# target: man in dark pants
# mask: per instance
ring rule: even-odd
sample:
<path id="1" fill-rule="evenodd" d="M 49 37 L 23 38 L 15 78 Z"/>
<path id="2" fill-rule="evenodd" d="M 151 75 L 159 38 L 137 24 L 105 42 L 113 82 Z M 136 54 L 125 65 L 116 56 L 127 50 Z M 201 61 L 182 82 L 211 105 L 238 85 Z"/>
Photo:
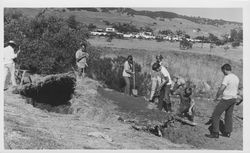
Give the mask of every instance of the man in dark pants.
<path id="1" fill-rule="evenodd" d="M 224 77 L 221 86 L 218 91 L 216 95 L 215 101 L 221 100 L 220 101 L 215 108 L 213 113 L 212 116 L 212 130 L 210 134 L 211 135 L 206 135 L 207 137 L 212 138 L 219 138 L 219 126 L 220 118 L 221 114 L 225 111 L 225 116 L 224 120 L 225 124 L 225 129 L 223 134 L 222 132 L 222 136 L 229 137 L 230 137 L 232 130 L 232 120 L 234 104 L 236 103 L 237 93 L 238 93 L 239 79 L 236 75 L 231 72 L 231 67 L 229 64 L 225 64 L 221 67 L 222 73 L 223 71 Z"/>
<path id="2" fill-rule="evenodd" d="M 165 67 L 160 65 L 160 64 L 156 62 L 156 63 L 153 64 L 152 69 L 157 72 L 160 72 L 161 76 L 161 80 L 162 80 L 158 88 L 159 91 L 160 89 L 159 101 L 158 106 L 159 110 L 162 110 L 163 107 L 167 113 L 168 112 L 172 111 L 170 97 L 170 90 L 172 81 L 169 73 Z"/>

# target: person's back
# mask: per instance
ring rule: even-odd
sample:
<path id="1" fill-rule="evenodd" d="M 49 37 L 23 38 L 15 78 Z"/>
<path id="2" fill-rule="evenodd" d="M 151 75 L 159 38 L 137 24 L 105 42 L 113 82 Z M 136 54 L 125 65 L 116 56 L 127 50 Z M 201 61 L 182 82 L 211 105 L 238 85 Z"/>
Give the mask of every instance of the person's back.
<path id="1" fill-rule="evenodd" d="M 222 85 L 223 83 L 226 87 L 223 93 L 222 98 L 226 100 L 228 99 L 237 98 L 238 89 L 239 83 L 239 79 L 235 74 L 231 73 L 227 75 L 226 75 L 223 80 Z"/>
<path id="2" fill-rule="evenodd" d="M 14 52 L 14 50 L 11 46 L 7 46 L 4 48 L 3 63 L 5 64 L 9 64 L 14 63 L 13 59 L 17 56 Z"/>

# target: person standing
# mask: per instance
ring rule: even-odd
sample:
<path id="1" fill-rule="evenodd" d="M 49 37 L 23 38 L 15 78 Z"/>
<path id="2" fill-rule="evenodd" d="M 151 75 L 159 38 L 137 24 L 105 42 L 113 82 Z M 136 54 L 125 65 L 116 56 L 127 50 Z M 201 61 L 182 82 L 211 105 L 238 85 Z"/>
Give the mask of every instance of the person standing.
<path id="1" fill-rule="evenodd" d="M 78 78 L 80 79 L 85 77 L 85 67 L 88 66 L 87 63 L 87 58 L 89 57 L 89 53 L 88 55 L 86 48 L 86 44 L 81 44 L 81 45 L 80 49 L 77 50 L 75 55 L 77 67 L 78 67 Z"/>
<path id="2" fill-rule="evenodd" d="M 232 122 L 233 117 L 233 113 L 234 105 L 236 102 L 238 90 L 239 83 L 239 79 L 236 75 L 231 72 L 231 65 L 227 64 L 225 64 L 221 67 L 222 73 L 223 71 L 224 77 L 222 83 L 216 95 L 215 101 L 219 101 L 219 102 L 216 106 L 212 114 L 212 119 L 211 117 L 212 125 L 212 130 L 209 135 L 207 133 L 206 135 L 207 137 L 212 138 L 219 138 L 219 123 L 221 114 L 225 111 L 225 119 L 224 117 L 225 127 L 224 131 L 221 136 L 230 137 L 232 131 L 233 121 Z"/>
<path id="3" fill-rule="evenodd" d="M 132 69 L 133 59 L 132 55 L 129 55 L 127 58 L 127 59 L 124 64 L 123 74 L 122 74 L 126 84 L 125 86 L 125 90 L 124 93 L 128 95 L 131 95 L 131 80 L 132 76 L 134 73 Z"/>
<path id="4" fill-rule="evenodd" d="M 149 102 L 154 102 L 155 93 L 158 86 L 160 85 L 161 81 L 160 74 L 159 74 L 160 72 L 153 71 L 151 75 L 151 83 L 152 81 L 151 88 L 150 96 L 149 98 Z M 162 64 L 163 56 L 161 55 L 157 55 L 156 58 L 156 62 L 160 64 L 161 66 Z"/>
<path id="5" fill-rule="evenodd" d="M 161 83 L 158 88 L 158 91 L 160 91 L 159 101 L 158 106 L 159 110 L 162 110 L 163 107 L 167 113 L 168 112 L 172 111 L 170 97 L 170 90 L 172 82 L 170 75 L 168 71 L 165 67 L 161 65 L 157 62 L 153 64 L 152 69 L 157 72 L 160 72 L 161 78 Z"/>
<path id="6" fill-rule="evenodd" d="M 11 78 L 10 76 L 11 80 L 12 86 L 17 86 L 16 80 L 15 77 L 15 64 L 14 60 L 18 55 L 20 52 L 20 46 L 19 49 L 16 54 L 14 51 L 15 47 L 17 46 L 15 42 L 11 40 L 11 41 L 8 42 L 7 45 L 4 49 L 3 64 L 4 62 L 4 75 L 5 85 L 4 90 L 7 90 L 8 87 L 6 86 L 7 82 L 6 83 L 8 72 L 10 72 Z"/>

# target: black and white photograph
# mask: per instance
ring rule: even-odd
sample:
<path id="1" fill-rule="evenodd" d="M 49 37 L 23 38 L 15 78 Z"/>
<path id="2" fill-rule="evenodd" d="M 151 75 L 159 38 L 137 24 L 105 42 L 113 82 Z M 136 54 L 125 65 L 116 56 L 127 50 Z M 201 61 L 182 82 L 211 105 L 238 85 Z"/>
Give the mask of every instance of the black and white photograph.
<path id="1" fill-rule="evenodd" d="M 37 3 L 29 1 L 20 1 L 16 4 L 12 0 L 9 4 L 6 0 L 1 7 L 2 11 L 1 29 L 2 33 L 1 40 L 2 44 L 1 59 L 3 67 L 1 74 L 2 99 L 1 104 L 2 118 L 1 143 L 3 151 L 52 150 L 72 151 L 77 150 L 121 150 L 198 151 L 203 150 L 246 151 L 250 149 L 247 145 L 246 114 L 249 110 L 242 107 L 248 105 L 245 96 L 247 96 L 245 79 L 247 72 L 245 65 L 247 61 L 246 38 L 246 11 L 249 1 L 245 1 L 213 2 L 211 6 L 200 3 L 189 4 L 185 6 L 180 3 L 147 3 L 141 0 L 135 5 L 131 2 L 124 3 L 119 0 L 117 4 L 113 1 L 103 2 L 99 4 L 95 1 L 88 5 L 86 1 L 70 2 L 58 3 L 51 5 L 49 1 L 45 2 Z"/>

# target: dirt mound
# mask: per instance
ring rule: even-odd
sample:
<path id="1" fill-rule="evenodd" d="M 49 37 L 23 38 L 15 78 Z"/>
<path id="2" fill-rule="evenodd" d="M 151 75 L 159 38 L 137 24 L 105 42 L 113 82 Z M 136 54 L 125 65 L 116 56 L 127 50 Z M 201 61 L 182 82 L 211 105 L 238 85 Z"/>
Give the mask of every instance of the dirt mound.
<path id="1" fill-rule="evenodd" d="M 243 150 L 243 138 L 242 129 L 243 123 L 241 119 L 236 116 L 242 116 L 242 107 L 235 107 L 234 118 L 234 130 L 232 134 L 231 138 L 220 137 L 220 139 L 211 139 L 204 136 L 209 133 L 209 126 L 205 125 L 209 118 L 216 104 L 212 102 L 208 99 L 194 99 L 197 103 L 195 111 L 196 111 L 195 121 L 199 124 L 195 126 L 191 126 L 178 121 L 175 117 L 174 113 L 167 113 L 159 111 L 156 109 L 149 109 L 148 105 L 151 105 L 142 98 L 138 97 L 130 97 L 116 92 L 99 89 L 98 91 L 105 97 L 110 99 L 119 107 L 115 108 L 118 110 L 120 117 L 120 121 L 128 123 L 135 129 L 139 131 L 145 131 L 152 134 L 166 138 L 174 143 L 183 144 L 188 144 L 198 149 L 212 149 L 235 150 Z M 171 97 L 174 102 L 174 111 L 176 111 L 178 106 L 178 99 Z"/>
<path id="2" fill-rule="evenodd" d="M 75 92 L 72 99 L 70 100 L 72 112 L 71 114 L 63 114 L 51 112 L 34 107 L 30 104 L 28 104 L 25 98 L 17 94 L 13 94 L 10 90 L 5 91 L 4 96 L 4 145 L 5 149 L 190 149 L 190 145 L 181 145 L 172 143 L 166 139 L 162 139 L 154 135 L 132 129 L 130 125 L 125 123 L 121 123 L 118 119 L 119 113 L 115 104 L 111 101 L 101 97 L 97 91 L 97 88 L 101 86 L 98 82 L 87 78 L 82 81 L 76 82 Z"/>

